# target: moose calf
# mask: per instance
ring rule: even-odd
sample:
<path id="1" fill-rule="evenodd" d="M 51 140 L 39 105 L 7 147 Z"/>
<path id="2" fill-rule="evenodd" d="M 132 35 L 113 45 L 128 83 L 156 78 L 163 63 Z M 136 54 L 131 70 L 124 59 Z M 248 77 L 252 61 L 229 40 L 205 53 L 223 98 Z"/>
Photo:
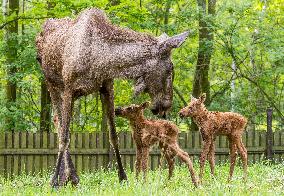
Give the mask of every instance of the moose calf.
<path id="1" fill-rule="evenodd" d="M 178 142 L 178 127 L 170 122 L 165 120 L 151 120 L 145 119 L 143 114 L 143 110 L 149 106 L 149 102 L 146 102 L 140 105 L 134 105 L 134 104 L 124 108 L 118 108 L 114 111 L 116 115 L 127 119 L 130 121 L 130 125 L 132 129 L 132 135 L 137 147 L 136 154 L 136 161 L 135 165 L 136 169 L 136 176 L 137 178 L 142 168 L 144 175 L 144 179 L 146 179 L 146 175 L 148 164 L 148 160 L 150 147 L 157 143 L 158 143 L 168 163 L 169 169 L 169 178 L 172 176 L 174 167 L 174 157 L 177 156 L 184 162 L 187 164 L 194 186 L 197 186 L 197 180 L 194 172 L 193 165 L 188 154 L 179 147 Z"/>
<path id="2" fill-rule="evenodd" d="M 237 150 L 238 150 L 242 159 L 244 172 L 244 177 L 246 180 L 247 174 L 247 151 L 242 141 L 242 134 L 244 131 L 247 123 L 247 119 L 239 114 L 231 112 L 212 112 L 207 110 L 204 104 L 206 98 L 206 94 L 202 94 L 202 96 L 197 99 L 192 97 L 191 101 L 188 106 L 182 109 L 178 114 L 182 117 L 192 117 L 193 121 L 197 124 L 201 133 L 203 141 L 203 147 L 200 159 L 200 180 L 202 180 L 206 158 L 208 156 L 209 161 L 211 170 L 211 174 L 214 175 L 215 158 L 214 156 L 215 150 L 215 146 L 214 142 L 217 135 L 226 135 L 229 141 L 230 155 L 231 160 L 229 178 L 228 176 L 228 181 L 230 181 L 233 174 L 236 157 Z"/>

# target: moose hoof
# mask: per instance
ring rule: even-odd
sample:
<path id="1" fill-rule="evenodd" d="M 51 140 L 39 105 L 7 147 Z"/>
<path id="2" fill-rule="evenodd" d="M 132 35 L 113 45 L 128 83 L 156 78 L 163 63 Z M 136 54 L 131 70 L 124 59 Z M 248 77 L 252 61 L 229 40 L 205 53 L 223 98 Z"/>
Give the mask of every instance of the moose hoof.
<path id="1" fill-rule="evenodd" d="M 73 171 L 70 175 L 70 177 L 72 185 L 76 187 L 77 186 L 79 182 L 79 178 L 75 171 Z"/>
<path id="2" fill-rule="evenodd" d="M 59 185 L 58 181 L 57 176 L 53 176 L 50 182 L 51 187 L 56 189 L 60 186 Z"/>
<path id="3" fill-rule="evenodd" d="M 122 182 L 127 181 L 127 176 L 124 170 L 120 171 L 119 172 L 119 182 Z"/>

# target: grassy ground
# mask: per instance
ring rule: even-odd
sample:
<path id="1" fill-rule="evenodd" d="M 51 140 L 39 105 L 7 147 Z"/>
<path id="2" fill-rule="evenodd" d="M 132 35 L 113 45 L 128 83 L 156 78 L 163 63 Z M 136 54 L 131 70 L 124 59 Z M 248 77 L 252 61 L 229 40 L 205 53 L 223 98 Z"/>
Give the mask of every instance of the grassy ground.
<path id="1" fill-rule="evenodd" d="M 176 167 L 173 178 L 171 180 L 167 180 L 167 170 L 163 170 L 149 171 L 147 183 L 142 183 L 142 180 L 137 182 L 134 177 L 134 173 L 128 171 L 129 182 L 122 185 L 118 183 L 117 175 L 115 171 L 99 171 L 95 173 L 86 173 L 80 175 L 80 185 L 76 188 L 74 188 L 69 185 L 58 190 L 51 189 L 49 185 L 50 174 L 47 173 L 42 176 L 36 176 L 24 175 L 18 176 L 13 179 L 5 179 L 0 176 L 0 195 L 85 195 L 158 195 L 194 195 L 192 194 L 202 195 L 284 195 L 284 164 L 272 165 L 266 165 L 261 163 L 249 165 L 249 176 L 247 182 L 245 183 L 242 178 L 242 169 L 239 167 L 236 168 L 232 183 L 226 183 L 229 169 L 229 164 L 220 165 L 216 166 L 216 177 L 212 178 L 209 173 L 209 168 L 207 167 L 203 185 L 198 188 L 194 188 L 192 184 L 186 168 L 184 167 Z M 198 169 L 197 164 L 195 169 Z"/>

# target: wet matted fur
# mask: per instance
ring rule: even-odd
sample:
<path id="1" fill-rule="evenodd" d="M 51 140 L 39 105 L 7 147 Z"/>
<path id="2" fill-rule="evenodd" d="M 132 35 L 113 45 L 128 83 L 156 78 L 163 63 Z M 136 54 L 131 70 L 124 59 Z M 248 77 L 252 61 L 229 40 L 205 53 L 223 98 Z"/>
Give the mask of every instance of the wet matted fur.
<path id="1" fill-rule="evenodd" d="M 174 160 L 175 156 L 179 157 L 183 162 L 187 164 L 194 186 L 197 186 L 198 182 L 194 172 L 193 165 L 188 154 L 179 147 L 178 142 L 178 136 L 179 130 L 177 126 L 170 121 L 162 120 L 154 120 L 145 118 L 143 112 L 145 108 L 149 106 L 149 102 L 145 102 L 144 104 L 138 105 L 133 104 L 127 107 L 121 108 L 117 108 L 115 111 L 116 116 L 124 117 L 129 120 L 132 131 L 132 135 L 136 145 L 136 161 L 135 165 L 136 169 L 136 176 L 137 178 L 142 168 L 144 175 L 145 180 L 148 166 L 148 161 L 150 148 L 155 144 L 158 143 L 160 148 L 168 163 L 169 169 L 169 179 L 172 176 L 174 168 Z"/>
<path id="2" fill-rule="evenodd" d="M 236 158 L 237 152 L 238 150 L 242 159 L 244 172 L 244 177 L 246 180 L 247 174 L 247 151 L 242 141 L 242 135 L 245 130 L 247 123 L 247 119 L 241 115 L 236 113 L 230 112 L 220 112 L 208 111 L 205 106 L 204 102 L 206 98 L 206 94 L 204 94 L 197 99 L 192 96 L 191 101 L 187 107 L 181 109 L 179 113 L 181 117 L 192 117 L 193 121 L 197 124 L 201 133 L 203 141 L 203 147 L 200 159 L 200 180 L 202 180 L 204 170 L 204 166 L 207 156 L 208 156 L 209 161 L 212 175 L 214 175 L 215 157 L 215 139 L 217 135 L 226 135 L 229 141 L 230 154 L 231 160 L 230 171 L 228 181 L 230 181 L 232 177 L 234 169 Z"/>
<path id="3" fill-rule="evenodd" d="M 45 22 L 41 33 L 37 36 L 36 43 L 38 53 L 37 58 L 42 68 L 51 97 L 54 111 L 58 115 L 59 151 L 54 175 L 51 181 L 52 186 L 64 185 L 70 180 L 75 186 L 79 181 L 69 151 L 70 136 L 69 129 L 72 114 L 73 102 L 81 96 L 100 91 L 102 103 L 106 106 L 108 120 L 110 128 L 110 140 L 116 156 L 119 176 L 120 181 L 127 179 L 124 169 L 122 165 L 119 151 L 118 142 L 114 121 L 114 103 L 113 80 L 116 78 L 124 78 L 136 80 L 135 91 L 137 94 L 143 91 L 149 93 L 153 103 L 152 109 L 153 113 L 163 115 L 171 108 L 172 102 L 172 95 L 173 65 L 170 58 L 171 50 L 180 46 L 185 40 L 189 33 L 187 32 L 171 37 L 164 35 L 157 37 L 112 25 L 103 11 L 95 8 L 90 8 L 81 12 L 76 19 L 65 18 L 61 19 L 50 19 Z"/>

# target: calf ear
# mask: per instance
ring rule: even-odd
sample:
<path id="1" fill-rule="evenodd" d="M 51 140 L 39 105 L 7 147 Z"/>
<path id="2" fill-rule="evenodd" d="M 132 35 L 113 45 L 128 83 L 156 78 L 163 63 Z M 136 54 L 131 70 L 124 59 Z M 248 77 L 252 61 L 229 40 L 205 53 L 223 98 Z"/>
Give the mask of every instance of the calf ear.
<path id="1" fill-rule="evenodd" d="M 160 51 L 161 50 L 169 50 L 171 49 L 180 47 L 184 42 L 188 36 L 189 35 L 189 31 L 187 31 L 178 35 L 173 36 L 163 40 L 164 39 L 159 39 L 161 40 L 159 44 Z M 165 38 L 165 36 L 162 37 Z"/>
<path id="2" fill-rule="evenodd" d="M 142 109 L 144 109 L 150 106 L 150 102 L 146 101 L 148 102 L 145 102 L 140 105 Z"/>
<path id="3" fill-rule="evenodd" d="M 206 99 L 206 93 L 203 93 L 200 97 L 199 99 L 201 103 L 202 102 L 203 103 Z"/>

